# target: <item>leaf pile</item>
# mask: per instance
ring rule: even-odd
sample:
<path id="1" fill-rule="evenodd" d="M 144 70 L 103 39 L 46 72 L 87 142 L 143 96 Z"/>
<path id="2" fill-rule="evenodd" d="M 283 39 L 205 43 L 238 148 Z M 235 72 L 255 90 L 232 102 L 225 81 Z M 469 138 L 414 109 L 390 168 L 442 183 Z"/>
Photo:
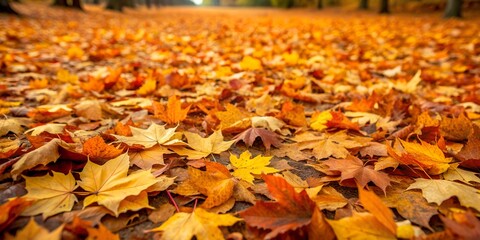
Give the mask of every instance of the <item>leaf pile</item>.
<path id="1" fill-rule="evenodd" d="M 79 239 L 158 238 L 165 239 L 273 239 L 377 239 L 415 238 L 480 239 L 480 180 L 479 176 L 480 162 L 480 49 L 478 20 L 448 21 L 428 17 L 380 16 L 344 17 L 344 13 L 317 15 L 296 12 L 244 10 L 166 9 L 152 11 L 138 10 L 122 15 L 88 7 L 86 13 L 67 12 L 36 5 L 31 19 L 0 17 L 0 113 L 4 116 L 0 121 L 0 228 L 4 239 L 52 238 Z"/>

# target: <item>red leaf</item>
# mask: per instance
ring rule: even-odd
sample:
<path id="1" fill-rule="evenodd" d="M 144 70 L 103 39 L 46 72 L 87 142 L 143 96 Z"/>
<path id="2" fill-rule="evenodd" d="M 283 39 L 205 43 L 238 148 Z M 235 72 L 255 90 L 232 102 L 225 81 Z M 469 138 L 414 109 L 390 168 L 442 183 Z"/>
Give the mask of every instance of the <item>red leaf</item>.
<path id="1" fill-rule="evenodd" d="M 246 222 L 250 226 L 259 228 L 273 230 L 264 237 L 267 239 L 274 238 L 280 234 L 306 226 L 310 224 L 316 204 L 311 200 L 305 190 L 299 193 L 283 178 L 270 175 L 264 175 L 263 177 L 272 196 L 272 197 L 278 201 L 273 202 L 257 201 L 255 205 L 240 213 L 240 215 Z"/>
<path id="2" fill-rule="evenodd" d="M 248 129 L 234 137 L 234 138 L 237 142 L 241 140 L 244 141 L 247 146 L 251 147 L 258 136 L 259 137 L 260 137 L 267 151 L 270 150 L 271 145 L 278 147 L 281 145 L 281 139 L 275 133 L 265 129 L 252 127 Z"/>

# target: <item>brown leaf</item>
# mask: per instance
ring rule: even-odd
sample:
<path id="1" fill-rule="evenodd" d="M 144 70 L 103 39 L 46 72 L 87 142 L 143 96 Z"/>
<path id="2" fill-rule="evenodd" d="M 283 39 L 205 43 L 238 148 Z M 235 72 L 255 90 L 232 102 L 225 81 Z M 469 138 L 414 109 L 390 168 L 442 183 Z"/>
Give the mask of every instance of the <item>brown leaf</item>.
<path id="1" fill-rule="evenodd" d="M 256 128 L 252 127 L 239 134 L 233 138 L 234 140 L 239 141 L 244 141 L 247 146 L 252 147 L 257 137 L 261 137 L 260 138 L 267 151 L 269 151 L 271 146 L 279 147 L 281 144 L 281 140 L 277 134 L 268 130 L 261 128 Z"/>

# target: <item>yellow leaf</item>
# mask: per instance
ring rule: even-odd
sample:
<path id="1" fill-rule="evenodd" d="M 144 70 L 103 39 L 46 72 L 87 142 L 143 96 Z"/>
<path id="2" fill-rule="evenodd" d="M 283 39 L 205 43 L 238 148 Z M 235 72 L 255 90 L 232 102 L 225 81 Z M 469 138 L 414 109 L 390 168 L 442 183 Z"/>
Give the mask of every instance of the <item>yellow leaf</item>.
<path id="1" fill-rule="evenodd" d="M 71 59 L 80 59 L 84 56 L 84 52 L 80 47 L 76 46 L 71 46 L 67 51 L 67 56 Z"/>
<path id="2" fill-rule="evenodd" d="M 449 164 L 452 160 L 452 158 L 446 158 L 443 153 L 441 149 L 436 145 L 431 145 L 425 142 L 420 140 L 421 144 L 407 142 L 399 139 L 404 148 L 406 152 L 410 154 L 419 162 L 425 165 L 425 170 L 430 174 L 437 175 L 447 171 L 450 165 Z"/>
<path id="3" fill-rule="evenodd" d="M 155 79 L 151 78 L 147 78 L 147 79 L 141 87 L 137 89 L 136 93 L 139 95 L 143 96 L 148 95 L 152 93 L 156 90 L 156 86 L 157 84 Z"/>
<path id="4" fill-rule="evenodd" d="M 188 180 L 179 185 L 175 191 L 177 193 L 183 195 L 194 195 L 200 193 L 208 197 L 202 205 L 203 208 L 210 208 L 218 206 L 229 200 L 234 192 L 235 182 L 233 178 L 226 167 L 221 164 L 213 162 L 206 162 L 206 171 L 202 171 L 191 167 L 188 168 L 188 173 L 189 177 Z"/>
<path id="5" fill-rule="evenodd" d="M 174 128 L 165 129 L 165 126 L 159 125 L 152 123 L 148 129 L 144 129 L 132 127 L 130 127 L 133 136 L 129 136 L 113 135 L 117 138 L 118 142 L 124 143 L 130 146 L 136 145 L 140 145 L 146 148 L 150 148 L 157 144 L 159 145 L 166 144 L 170 140 L 171 140 L 175 133 L 176 127 Z"/>
<path id="6" fill-rule="evenodd" d="M 292 65 L 296 65 L 299 59 L 299 56 L 297 52 L 294 52 L 290 53 L 284 53 L 282 56 L 286 64 L 292 66 Z"/>
<path id="7" fill-rule="evenodd" d="M 421 70 L 418 70 L 417 72 L 412 79 L 408 82 L 397 82 L 394 86 L 394 88 L 400 91 L 407 93 L 414 93 L 417 89 L 417 85 L 422 81 L 421 76 Z"/>
<path id="8" fill-rule="evenodd" d="M 235 141 L 223 141 L 223 136 L 221 131 L 216 131 L 206 138 L 203 138 L 199 135 L 194 133 L 188 132 L 183 133 L 187 139 L 188 144 L 193 150 L 182 147 L 172 147 L 173 151 L 180 155 L 186 155 L 190 159 L 199 159 L 207 156 L 211 154 L 219 154 L 229 149 L 234 142 Z"/>
<path id="9" fill-rule="evenodd" d="M 321 139 L 315 142 L 313 142 L 314 146 L 312 151 L 316 159 L 320 159 L 327 158 L 331 156 L 338 158 L 345 158 L 349 153 L 348 149 L 364 146 L 358 142 L 353 139 L 348 135 L 347 135 L 345 131 L 341 131 L 334 134 L 330 134 L 326 135 Z"/>
<path id="10" fill-rule="evenodd" d="M 149 205 L 148 196 L 148 195 L 146 191 L 142 191 L 139 195 L 126 197 L 125 199 L 121 201 L 119 206 L 118 209 L 118 214 L 123 213 L 129 211 L 137 211 L 144 208 L 155 209 Z"/>
<path id="11" fill-rule="evenodd" d="M 242 70 L 250 70 L 252 71 L 257 70 L 261 70 L 263 69 L 261 61 L 257 59 L 250 56 L 245 56 L 240 63 L 240 66 Z"/>
<path id="12" fill-rule="evenodd" d="M 224 239 L 223 235 L 218 226 L 231 226 L 242 219 L 237 218 L 230 214 L 217 214 L 208 212 L 201 208 L 197 208 L 191 213 L 182 213 L 184 212 L 177 213 L 171 217 L 159 227 L 158 227 L 149 231 L 163 231 L 161 239 L 176 240 L 191 240 L 195 235 L 197 240 L 219 240 Z"/>
<path id="13" fill-rule="evenodd" d="M 314 114 L 311 119 L 310 123 L 310 127 L 315 130 L 320 131 L 321 131 L 327 128 L 326 124 L 329 121 L 333 118 L 332 113 L 331 115 L 330 111 L 322 111 L 324 112 L 316 113 Z"/>
<path id="14" fill-rule="evenodd" d="M 110 160 L 103 165 L 98 165 L 89 161 L 88 161 L 80 175 L 81 181 L 78 182 L 79 186 L 91 194 L 84 199 L 84 207 L 96 202 L 110 210 L 117 216 L 119 215 L 119 208 L 120 204 L 126 197 L 139 195 L 144 190 L 155 184 L 157 181 L 150 171 L 139 170 L 127 175 L 129 168 L 129 157 L 126 153 Z"/>
<path id="15" fill-rule="evenodd" d="M 35 200 L 36 201 L 21 214 L 24 216 L 33 216 L 42 213 L 43 219 L 61 212 L 70 211 L 77 200 L 76 196 L 72 193 L 77 187 L 74 177 L 71 173 L 64 175 L 63 173 L 53 172 L 53 176 L 47 175 L 40 177 L 24 177 L 26 181 L 26 189 L 28 193 L 23 198 Z"/>
<path id="16" fill-rule="evenodd" d="M 415 179 L 415 182 L 410 185 L 406 190 L 415 189 L 421 189 L 424 197 L 429 203 L 435 203 L 439 205 L 444 201 L 454 196 L 457 197 L 461 205 L 467 207 L 471 207 L 480 212 L 480 201 L 477 200 L 480 199 L 480 193 L 476 188 L 455 182 L 445 180 L 423 179 Z"/>
<path id="17" fill-rule="evenodd" d="M 52 240 L 60 240 L 62 235 L 63 225 L 54 230 L 55 231 L 50 232 L 45 228 L 42 227 L 37 224 L 33 218 L 31 218 L 27 225 L 21 230 L 20 230 L 16 233 L 15 237 L 13 237 L 7 234 L 6 236 L 6 240 L 45 240 L 45 239 Z"/>
<path id="18" fill-rule="evenodd" d="M 254 115 L 246 111 L 240 109 L 231 104 L 225 105 L 226 111 L 215 112 L 215 116 L 221 121 L 221 126 L 222 131 L 233 132 L 240 132 L 250 127 L 251 125 L 251 119 L 249 119 Z"/>
<path id="19" fill-rule="evenodd" d="M 231 174 L 236 177 L 244 180 L 252 184 L 253 184 L 254 177 L 252 174 L 258 175 L 263 173 L 265 174 L 278 172 L 277 168 L 267 167 L 270 163 L 271 157 L 263 157 L 259 155 L 251 159 L 251 153 L 247 150 L 241 154 L 238 159 L 234 154 L 230 155 L 230 160 L 231 164 L 235 167 L 235 171 Z"/>
<path id="20" fill-rule="evenodd" d="M 332 227 L 338 239 L 365 240 L 374 239 L 381 240 L 385 240 L 396 239 L 396 235 L 391 233 L 391 231 L 375 218 L 375 216 L 369 213 L 354 213 L 353 217 L 348 217 L 337 220 L 327 220 Z"/>
<path id="21" fill-rule="evenodd" d="M 64 69 L 60 69 L 57 73 L 57 80 L 62 83 L 69 83 L 74 84 L 78 83 L 78 76 L 74 74 L 71 74 L 68 70 Z"/>

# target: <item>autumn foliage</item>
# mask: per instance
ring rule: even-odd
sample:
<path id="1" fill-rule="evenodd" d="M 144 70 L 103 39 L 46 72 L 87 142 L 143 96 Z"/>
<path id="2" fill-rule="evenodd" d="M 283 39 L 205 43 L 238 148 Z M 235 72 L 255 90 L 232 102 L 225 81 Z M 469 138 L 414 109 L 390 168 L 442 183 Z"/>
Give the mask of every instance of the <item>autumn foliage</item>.
<path id="1" fill-rule="evenodd" d="M 0 17 L 0 113 L 4 116 L 0 121 L 0 238 L 5 239 L 199 239 L 480 239 L 480 126 L 480 59 L 479 20 L 447 21 L 434 17 L 397 16 L 387 17 L 368 15 L 344 18 L 344 13 L 285 12 L 274 10 L 217 10 L 167 9 L 132 12 L 121 15 L 108 12 L 72 13 L 41 7 L 33 19 Z"/>

